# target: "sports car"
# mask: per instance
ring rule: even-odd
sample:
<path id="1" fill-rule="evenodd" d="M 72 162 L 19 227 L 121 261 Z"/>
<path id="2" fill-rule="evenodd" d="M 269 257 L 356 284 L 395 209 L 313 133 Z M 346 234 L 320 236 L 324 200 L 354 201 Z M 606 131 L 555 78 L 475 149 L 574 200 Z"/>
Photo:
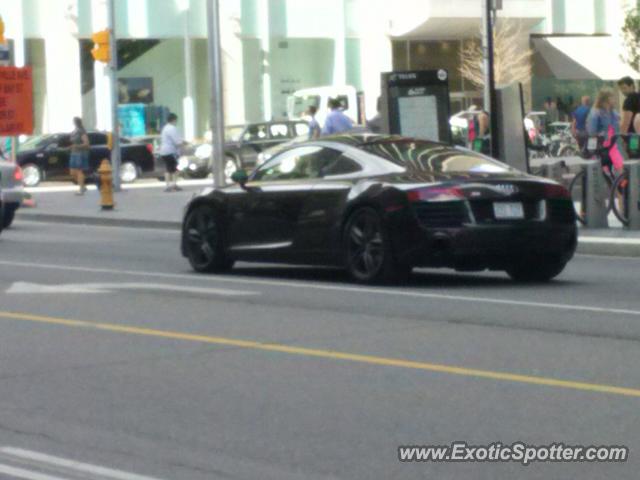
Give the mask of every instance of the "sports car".
<path id="1" fill-rule="evenodd" d="M 327 137 L 294 145 L 278 153 L 249 174 L 239 170 L 232 176 L 236 184 L 222 188 L 205 190 L 187 205 L 183 221 L 181 250 L 197 272 L 220 272 L 230 269 L 236 260 L 343 266 L 355 281 L 366 283 L 384 283 L 404 280 L 413 267 L 447 267 L 462 271 L 503 270 L 517 281 L 547 281 L 559 275 L 573 255 L 577 244 L 576 219 L 569 192 L 558 183 L 524 173 L 486 156 L 460 147 L 399 136 L 360 134 Z"/>

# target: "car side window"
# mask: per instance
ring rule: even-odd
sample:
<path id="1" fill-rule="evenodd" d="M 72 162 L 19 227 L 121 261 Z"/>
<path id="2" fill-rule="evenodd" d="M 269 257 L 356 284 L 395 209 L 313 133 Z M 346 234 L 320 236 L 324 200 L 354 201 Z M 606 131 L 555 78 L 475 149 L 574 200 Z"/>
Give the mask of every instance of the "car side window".
<path id="1" fill-rule="evenodd" d="M 309 134 L 309 125 L 306 123 L 295 123 L 294 126 L 295 136 L 305 136 Z"/>
<path id="2" fill-rule="evenodd" d="M 284 139 L 288 138 L 288 124 L 270 124 L 269 129 L 270 135 L 272 139 Z"/>
<path id="3" fill-rule="evenodd" d="M 308 179 L 318 178 L 322 175 L 322 171 L 324 167 L 337 159 L 341 154 L 341 152 L 334 150 L 317 146 L 309 146 L 305 147 L 301 147 L 286 151 L 270 160 L 258 169 L 254 174 L 251 180 L 264 182 L 271 181 L 276 181 Z"/>
<path id="4" fill-rule="evenodd" d="M 253 142 L 257 141 L 266 140 L 268 136 L 267 129 L 267 125 L 261 124 L 263 125 L 250 125 L 247 129 L 243 136 L 243 141 L 249 142 Z"/>
<path id="5" fill-rule="evenodd" d="M 362 170 L 361 165 L 354 160 L 344 155 L 339 156 L 328 163 L 322 168 L 321 173 L 322 176 L 328 176 L 345 175 L 357 172 Z"/>

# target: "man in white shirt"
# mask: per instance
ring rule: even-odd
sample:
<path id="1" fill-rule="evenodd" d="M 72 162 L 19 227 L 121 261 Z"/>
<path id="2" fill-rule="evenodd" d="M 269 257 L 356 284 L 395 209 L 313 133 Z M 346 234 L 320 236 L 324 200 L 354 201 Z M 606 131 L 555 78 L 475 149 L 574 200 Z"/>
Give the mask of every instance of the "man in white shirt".
<path id="1" fill-rule="evenodd" d="M 177 185 L 177 169 L 178 159 L 180 152 L 180 148 L 186 144 L 180 134 L 176 126 L 178 118 L 176 114 L 170 113 L 167 118 L 168 122 L 163 128 L 161 132 L 161 139 L 160 158 L 164 161 L 166 169 L 165 175 L 166 187 L 165 192 L 176 191 L 182 190 Z"/>

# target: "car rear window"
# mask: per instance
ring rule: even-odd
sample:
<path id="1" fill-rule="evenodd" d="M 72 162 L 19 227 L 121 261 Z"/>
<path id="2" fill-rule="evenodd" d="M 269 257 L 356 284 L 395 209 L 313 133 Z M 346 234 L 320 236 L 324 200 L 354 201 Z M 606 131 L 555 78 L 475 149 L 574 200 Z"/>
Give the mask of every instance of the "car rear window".
<path id="1" fill-rule="evenodd" d="M 399 140 L 397 141 L 383 141 L 366 143 L 360 147 L 364 151 L 386 159 L 400 166 L 426 171 L 439 172 L 464 172 L 495 173 L 514 171 L 509 166 L 485 156 L 464 150 L 424 141 Z"/>

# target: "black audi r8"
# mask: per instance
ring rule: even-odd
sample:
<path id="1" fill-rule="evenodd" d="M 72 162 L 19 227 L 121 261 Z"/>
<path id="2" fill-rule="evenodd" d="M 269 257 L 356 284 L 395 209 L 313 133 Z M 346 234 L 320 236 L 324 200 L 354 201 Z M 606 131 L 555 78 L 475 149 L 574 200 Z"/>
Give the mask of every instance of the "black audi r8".
<path id="1" fill-rule="evenodd" d="M 504 270 L 516 281 L 547 281 L 559 275 L 576 250 L 577 235 L 575 214 L 569 193 L 564 187 L 552 181 L 523 173 L 491 158 L 459 147 L 398 136 L 362 134 L 334 136 L 295 145 L 280 152 L 249 174 L 239 170 L 234 176 L 237 185 L 206 190 L 192 200 L 186 208 L 182 232 L 182 252 L 197 272 L 220 272 L 231 268 L 236 260 L 344 266 L 355 280 L 361 282 L 385 282 L 402 280 L 413 267 L 448 267 L 463 271 Z"/>

